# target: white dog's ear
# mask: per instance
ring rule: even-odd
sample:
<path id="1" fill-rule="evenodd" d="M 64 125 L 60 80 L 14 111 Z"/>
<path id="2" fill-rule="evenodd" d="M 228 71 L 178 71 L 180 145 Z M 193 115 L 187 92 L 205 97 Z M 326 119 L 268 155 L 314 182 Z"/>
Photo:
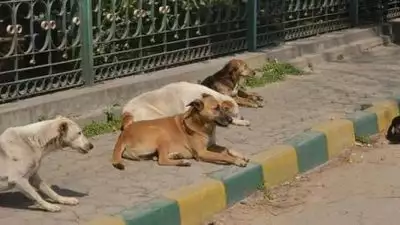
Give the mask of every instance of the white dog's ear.
<path id="1" fill-rule="evenodd" d="M 62 135 L 66 135 L 66 134 L 68 130 L 68 123 L 66 122 L 62 122 L 59 126 L 59 133 Z"/>

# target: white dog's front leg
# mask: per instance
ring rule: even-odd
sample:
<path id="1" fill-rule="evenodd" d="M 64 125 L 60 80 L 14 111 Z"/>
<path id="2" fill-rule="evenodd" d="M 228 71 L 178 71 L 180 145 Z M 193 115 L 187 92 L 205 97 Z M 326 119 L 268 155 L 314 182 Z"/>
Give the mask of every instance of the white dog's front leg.
<path id="1" fill-rule="evenodd" d="M 250 125 L 250 121 L 236 118 L 232 118 L 233 120 L 232 119 L 232 124 L 239 126 L 248 126 Z"/>
<path id="2" fill-rule="evenodd" d="M 25 178 L 20 178 L 20 179 L 13 181 L 15 182 L 15 186 L 20 190 L 29 198 L 37 202 L 39 205 L 41 207 L 48 211 L 55 212 L 60 211 L 61 209 L 59 206 L 46 202 L 36 191 L 29 182 L 29 180 Z"/>
<path id="3" fill-rule="evenodd" d="M 53 190 L 52 190 L 50 186 L 43 181 L 37 173 L 31 177 L 32 184 L 37 188 L 43 193 L 53 200 L 59 203 L 69 205 L 76 205 L 79 203 L 78 199 L 71 197 L 65 197 L 58 194 Z"/>

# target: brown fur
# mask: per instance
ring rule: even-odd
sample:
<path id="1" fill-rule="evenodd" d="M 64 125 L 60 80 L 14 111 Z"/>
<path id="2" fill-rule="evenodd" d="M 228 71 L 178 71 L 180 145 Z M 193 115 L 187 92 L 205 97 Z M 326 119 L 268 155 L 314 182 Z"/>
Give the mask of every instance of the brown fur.
<path id="1" fill-rule="evenodd" d="M 240 166 L 247 166 L 248 159 L 236 152 L 216 144 L 212 137 L 217 125 L 226 126 L 232 122 L 232 118 L 226 114 L 222 107 L 215 98 L 207 94 L 203 94 L 203 98 L 195 100 L 189 104 L 190 108 L 185 113 L 170 117 L 152 120 L 142 121 L 134 121 L 125 126 L 118 138 L 113 153 L 113 166 L 118 169 L 122 170 L 126 167 L 122 164 L 122 158 L 127 158 L 133 160 L 140 160 L 154 154 L 158 153 L 158 161 L 159 165 L 182 166 L 190 166 L 190 162 L 186 159 L 194 159 L 208 162 L 234 164 Z"/>
<path id="2" fill-rule="evenodd" d="M 263 107 L 263 98 L 256 93 L 247 92 L 240 87 L 247 78 L 255 76 L 255 72 L 251 69 L 248 66 L 244 61 L 237 59 L 232 59 L 220 70 L 213 75 L 208 77 L 201 82 L 201 84 L 214 90 L 219 92 L 233 97 L 237 103 L 241 106 L 252 107 L 256 108 L 259 107 Z"/>

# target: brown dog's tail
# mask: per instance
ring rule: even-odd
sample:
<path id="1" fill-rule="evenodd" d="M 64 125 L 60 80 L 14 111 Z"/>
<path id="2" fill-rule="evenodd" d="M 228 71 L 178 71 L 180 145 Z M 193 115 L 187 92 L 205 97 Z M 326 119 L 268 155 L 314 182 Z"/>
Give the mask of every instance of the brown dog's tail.
<path id="1" fill-rule="evenodd" d="M 133 115 L 129 114 L 131 113 L 125 112 L 122 115 L 122 121 L 120 129 L 122 131 L 129 125 L 132 123 L 133 123 Z"/>
<path id="2" fill-rule="evenodd" d="M 123 138 L 123 131 L 122 131 L 119 136 L 115 145 L 113 152 L 112 160 L 112 164 L 116 169 L 123 170 L 125 169 L 125 167 L 122 162 L 122 155 L 125 148 L 125 144 Z"/>

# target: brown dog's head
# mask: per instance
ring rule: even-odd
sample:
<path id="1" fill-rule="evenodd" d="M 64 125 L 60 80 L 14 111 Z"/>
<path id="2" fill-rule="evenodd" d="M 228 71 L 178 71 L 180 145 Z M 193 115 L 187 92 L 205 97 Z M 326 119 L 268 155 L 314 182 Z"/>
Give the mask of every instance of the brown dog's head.
<path id="1" fill-rule="evenodd" d="M 214 123 L 219 126 L 226 127 L 230 124 L 231 124 L 233 120 L 226 108 L 224 109 L 218 101 L 212 96 L 208 94 L 203 93 L 201 99 L 196 99 L 187 105 L 192 107 L 188 110 L 192 112 L 190 113 L 194 113 L 198 115 L 200 120 L 207 123 Z"/>
<path id="2" fill-rule="evenodd" d="M 239 80 L 241 77 L 246 78 L 255 76 L 255 71 L 250 68 L 243 60 L 236 59 L 232 59 L 226 64 L 224 69 L 228 71 L 228 72 L 235 80 Z"/>

